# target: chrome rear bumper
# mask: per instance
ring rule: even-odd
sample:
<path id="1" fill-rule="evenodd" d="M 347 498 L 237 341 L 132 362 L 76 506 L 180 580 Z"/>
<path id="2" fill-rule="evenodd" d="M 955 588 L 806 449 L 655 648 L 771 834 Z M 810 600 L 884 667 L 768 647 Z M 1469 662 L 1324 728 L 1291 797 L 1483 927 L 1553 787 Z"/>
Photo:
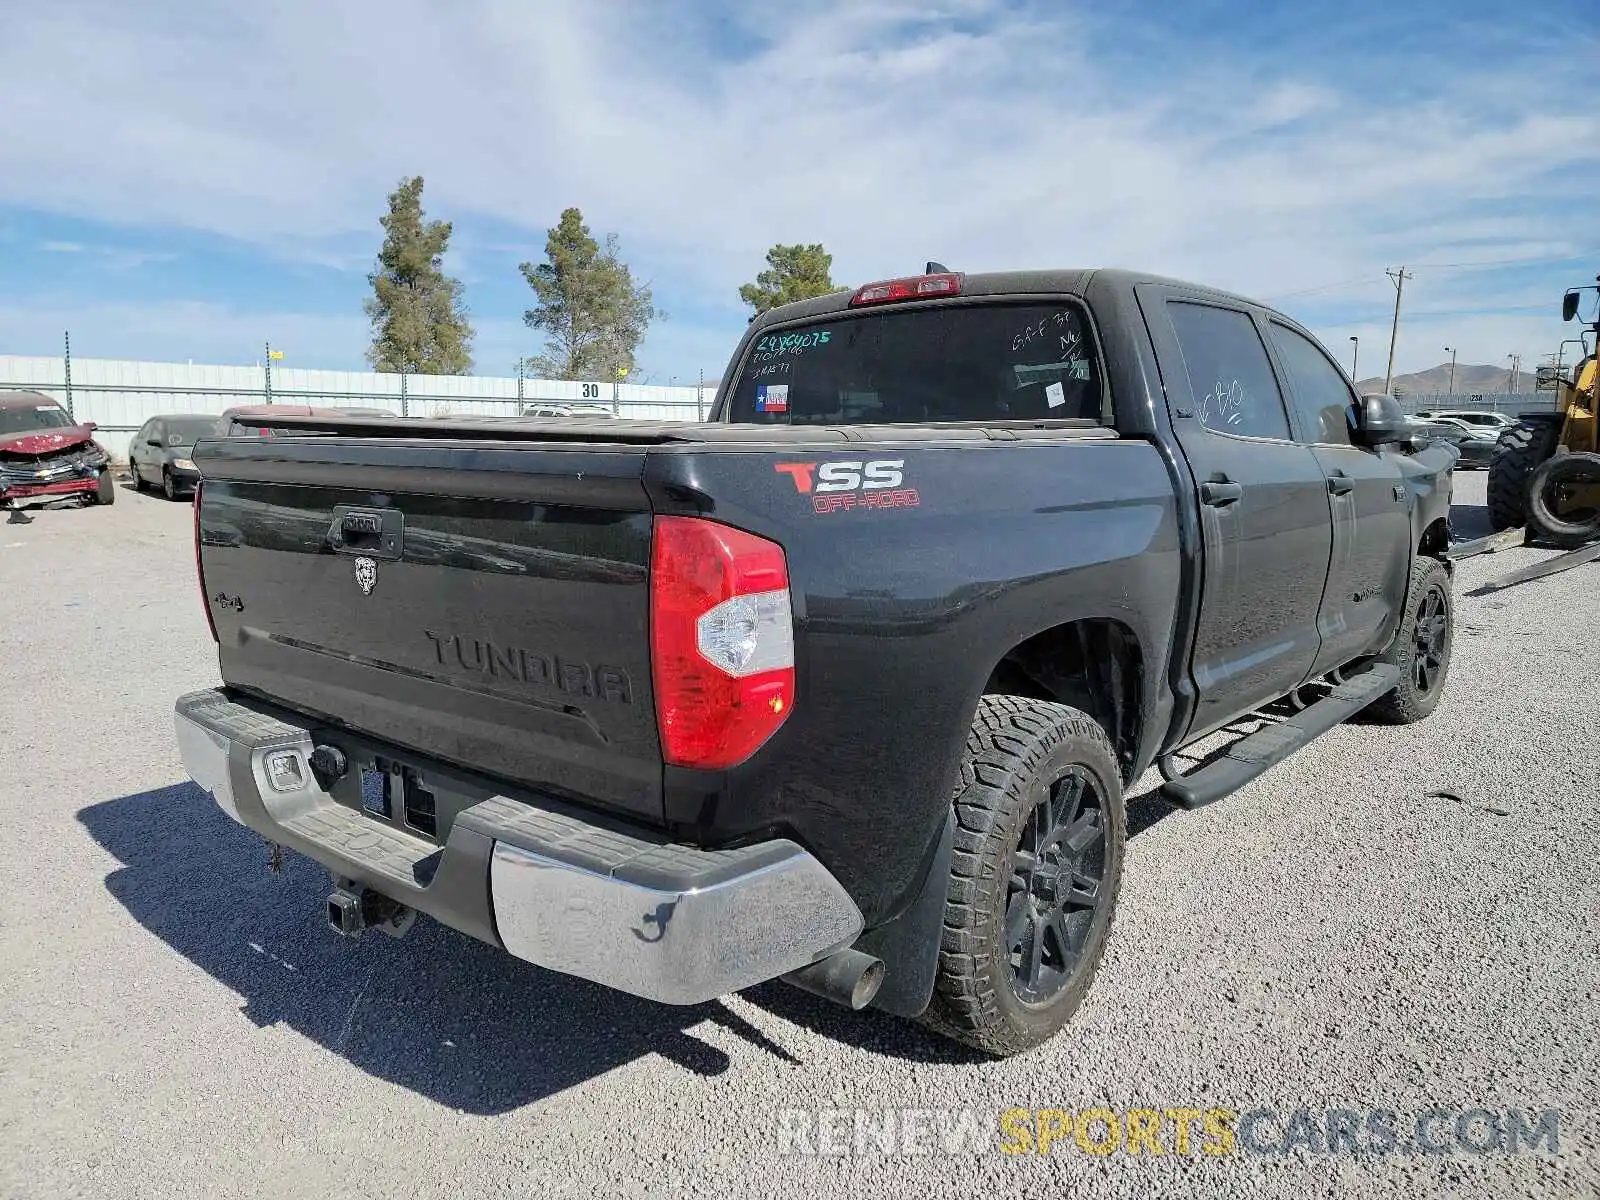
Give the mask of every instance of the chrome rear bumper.
<path id="1" fill-rule="evenodd" d="M 443 846 L 334 798 L 318 784 L 309 766 L 314 730 L 301 719 L 212 690 L 183 696 L 176 705 L 177 740 L 187 771 L 231 818 L 322 863 L 337 876 L 351 879 L 533 963 L 664 1003 L 695 1004 L 786 974 L 853 943 L 863 927 L 859 908 L 822 864 L 793 841 L 777 839 L 733 850 L 710 851 L 670 843 L 650 832 L 602 820 L 558 803 L 489 795 L 457 813 Z M 297 760 L 299 786 L 285 760 Z M 317 739 L 338 742 L 338 735 L 317 733 Z"/>

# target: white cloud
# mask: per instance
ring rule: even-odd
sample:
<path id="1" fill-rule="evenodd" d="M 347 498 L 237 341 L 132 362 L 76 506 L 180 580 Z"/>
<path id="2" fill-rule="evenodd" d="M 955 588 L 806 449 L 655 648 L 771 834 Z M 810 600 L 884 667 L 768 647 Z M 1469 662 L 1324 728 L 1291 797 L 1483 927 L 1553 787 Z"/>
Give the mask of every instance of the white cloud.
<path id="1" fill-rule="evenodd" d="M 75 254 L 83 252 L 85 248 L 82 244 L 64 241 L 46 241 L 39 246 L 40 251 L 46 253 Z"/>
<path id="2" fill-rule="evenodd" d="M 758 2 L 729 17 L 750 52 L 718 63 L 665 6 L 478 0 L 443 9 L 419 0 L 289 0 L 273 5 L 215 4 L 199 19 L 190 5 L 66 1 L 11 16 L 0 54 L 0 108 L 14 116 L 0 145 L 0 200 L 84 217 L 203 230 L 249 240 L 287 258 L 366 267 L 351 239 L 373 239 L 382 198 L 402 173 L 423 172 L 435 215 L 479 214 L 526 230 L 534 246 L 565 205 L 580 204 L 596 233 L 615 229 L 643 275 L 671 276 L 684 294 L 729 299 L 773 241 L 823 240 L 845 282 L 904 272 L 932 256 L 966 269 L 1106 263 L 1158 270 L 1256 294 L 1280 294 L 1340 279 L 1381 277 L 1382 267 L 1426 255 L 1446 261 L 1580 250 L 1553 225 L 1549 204 L 1577 205 L 1600 185 L 1600 115 L 1572 103 L 1584 48 L 1530 65 L 1512 49 L 1459 70 L 1416 61 L 1412 80 L 1436 77 L 1427 102 L 1398 107 L 1368 82 L 1312 77 L 1292 52 L 1265 61 L 1163 58 L 1133 70 L 1093 42 L 1094 30 L 1062 5 L 1046 16 L 1011 16 L 987 0 L 930 6 L 906 0 L 819 0 L 804 11 Z M 94 86 L 57 87 L 65 47 L 73 77 Z"/>

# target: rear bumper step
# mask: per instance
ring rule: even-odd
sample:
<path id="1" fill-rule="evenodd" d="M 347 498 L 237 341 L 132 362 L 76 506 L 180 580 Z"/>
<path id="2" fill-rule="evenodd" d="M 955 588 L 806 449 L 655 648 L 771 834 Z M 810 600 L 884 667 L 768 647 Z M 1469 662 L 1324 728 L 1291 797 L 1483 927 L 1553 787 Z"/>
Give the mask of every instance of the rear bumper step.
<path id="1" fill-rule="evenodd" d="M 361 813 L 322 790 L 309 764 L 314 745 L 312 726 L 210 689 L 179 698 L 175 714 L 178 744 L 187 770 L 229 817 L 320 862 L 338 877 L 353 880 L 527 961 L 667 1004 L 695 1004 L 793 972 L 851 944 L 862 930 L 862 914 L 836 879 L 801 846 L 781 838 L 738 849 L 709 851 L 670 843 L 659 836 L 581 814 L 553 800 L 539 805 L 494 794 L 457 814 L 443 847 Z"/>

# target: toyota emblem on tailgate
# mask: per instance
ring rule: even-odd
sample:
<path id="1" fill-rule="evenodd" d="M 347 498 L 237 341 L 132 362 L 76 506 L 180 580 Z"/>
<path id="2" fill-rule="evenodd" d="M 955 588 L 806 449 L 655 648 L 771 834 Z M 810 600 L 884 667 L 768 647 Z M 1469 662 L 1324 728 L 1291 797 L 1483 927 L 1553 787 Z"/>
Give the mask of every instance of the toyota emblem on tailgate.
<path id="1" fill-rule="evenodd" d="M 375 560 L 369 557 L 357 557 L 354 564 L 355 578 L 357 584 L 364 595 L 370 595 L 377 581 L 377 565 Z"/>

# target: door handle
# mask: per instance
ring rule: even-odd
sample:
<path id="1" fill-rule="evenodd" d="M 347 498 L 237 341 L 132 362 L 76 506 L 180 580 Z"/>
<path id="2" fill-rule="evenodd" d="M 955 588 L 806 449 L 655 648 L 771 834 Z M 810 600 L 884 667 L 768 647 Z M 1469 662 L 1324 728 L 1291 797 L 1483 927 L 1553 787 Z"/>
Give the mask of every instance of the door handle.
<path id="1" fill-rule="evenodd" d="M 1334 495 L 1344 495 L 1353 491 L 1354 481 L 1342 471 L 1335 470 L 1328 478 L 1327 483 L 1329 492 Z"/>
<path id="2" fill-rule="evenodd" d="M 1199 491 L 1202 502 L 1208 506 L 1219 507 L 1236 502 L 1242 498 L 1243 492 L 1242 485 L 1224 478 L 1204 481 L 1200 485 Z"/>

